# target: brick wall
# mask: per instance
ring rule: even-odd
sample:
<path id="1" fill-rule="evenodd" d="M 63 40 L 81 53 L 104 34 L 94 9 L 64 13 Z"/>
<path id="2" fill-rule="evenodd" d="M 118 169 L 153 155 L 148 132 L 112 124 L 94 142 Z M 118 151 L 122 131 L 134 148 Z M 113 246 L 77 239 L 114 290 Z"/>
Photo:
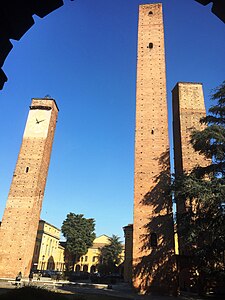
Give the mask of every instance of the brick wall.
<path id="1" fill-rule="evenodd" d="M 203 89 L 201 83 L 182 82 L 178 82 L 174 88 L 172 92 L 173 106 L 173 128 L 174 150 L 174 158 L 175 172 L 176 176 L 182 175 L 184 171 L 188 172 L 194 167 L 198 165 L 206 165 L 210 162 L 205 157 L 197 152 L 195 152 L 190 142 L 190 137 L 191 133 L 194 129 L 199 130 L 203 129 L 205 126 L 204 124 L 200 124 L 200 119 L 206 115 L 204 100 Z M 180 214 L 185 211 L 188 204 L 186 200 L 182 200 L 180 199 L 177 203 L 177 210 Z"/>
<path id="2" fill-rule="evenodd" d="M 162 10 L 162 4 L 148 4 L 139 6 L 138 43 L 137 77 L 136 90 L 136 117 L 135 150 L 134 201 L 133 247 L 133 270 L 134 268 L 133 281 L 134 287 L 144 293 L 150 288 L 164 288 L 165 278 L 169 272 L 169 257 L 173 247 L 173 227 L 171 209 L 171 200 L 166 193 L 170 179 L 170 169 L 168 127 L 166 89 L 166 77 L 164 43 L 164 30 Z M 157 246 L 153 246 L 156 241 Z M 164 271 L 168 268 L 168 272 Z"/>
<path id="3" fill-rule="evenodd" d="M 4 213 L 0 230 L 0 277 L 14 278 L 20 271 L 24 277 L 29 275 L 33 254 L 36 237 L 46 182 L 52 147 L 58 111 L 55 101 L 48 99 L 33 99 L 31 107 L 40 106 L 45 107 L 49 107 L 48 117 L 41 125 L 42 130 L 38 132 L 35 137 L 35 126 L 40 125 L 31 118 L 31 110 L 29 113 L 24 135 L 20 151 L 14 173 Z M 45 135 L 41 134 L 43 130 L 47 133 Z M 38 113 L 39 109 L 35 109 L 35 113 Z"/>

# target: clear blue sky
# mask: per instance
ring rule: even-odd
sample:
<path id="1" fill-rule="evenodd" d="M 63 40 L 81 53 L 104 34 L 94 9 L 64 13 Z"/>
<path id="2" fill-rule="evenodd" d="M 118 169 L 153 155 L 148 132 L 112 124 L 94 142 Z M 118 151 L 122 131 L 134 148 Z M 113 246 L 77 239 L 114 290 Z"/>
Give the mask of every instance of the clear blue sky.
<path id="1" fill-rule="evenodd" d="M 96 220 L 96 235 L 106 234 L 110 235 L 115 234 L 123 238 L 122 226 L 132 223 L 133 213 L 134 134 L 135 109 L 136 54 L 137 36 L 138 5 L 151 2 L 132 0 L 77 0 L 72 2 L 65 0 L 65 5 L 43 19 L 35 17 L 35 24 L 22 38 L 19 42 L 13 40 L 14 48 L 8 56 L 3 68 L 9 79 L 0 95 L 1 110 L 0 127 L 1 144 L 0 153 L 0 219 L 3 213 L 22 138 L 31 98 L 36 97 L 43 97 L 48 94 L 55 99 L 60 109 L 41 217 L 45 220 L 60 227 L 68 212 L 81 213 Z M 164 13 L 169 117 L 171 117 L 171 91 L 177 81 L 194 81 L 203 83 L 206 102 L 208 108 L 210 91 L 224 80 L 225 68 L 225 24 L 210 12 L 210 6 L 205 7 L 192 0 L 167 0 L 163 2 Z"/>

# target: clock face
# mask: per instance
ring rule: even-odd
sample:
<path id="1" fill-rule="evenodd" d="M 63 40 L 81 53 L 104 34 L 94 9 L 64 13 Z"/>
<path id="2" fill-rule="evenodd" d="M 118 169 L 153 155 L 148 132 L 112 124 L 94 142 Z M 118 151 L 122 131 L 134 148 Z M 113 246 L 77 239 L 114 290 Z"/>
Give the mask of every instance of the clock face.
<path id="1" fill-rule="evenodd" d="M 48 130 L 51 113 L 51 110 L 46 110 L 32 109 L 34 110 L 30 110 L 29 113 L 27 121 L 26 126 L 24 133 L 24 137 L 37 137 L 43 138 L 47 137 Z"/>

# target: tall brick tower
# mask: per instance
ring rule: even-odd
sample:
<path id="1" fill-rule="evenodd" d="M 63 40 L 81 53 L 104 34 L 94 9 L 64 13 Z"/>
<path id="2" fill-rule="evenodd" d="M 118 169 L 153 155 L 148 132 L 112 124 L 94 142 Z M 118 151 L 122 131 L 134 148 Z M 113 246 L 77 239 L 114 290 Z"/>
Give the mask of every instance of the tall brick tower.
<path id="1" fill-rule="evenodd" d="M 58 111 L 56 103 L 53 99 L 43 98 L 45 99 L 32 99 L 21 147 L 13 177 L 0 229 L 0 278 L 14 278 L 20 271 L 24 277 L 29 275 L 34 248 L 38 226 L 44 193 L 51 153 Z"/>
<path id="2" fill-rule="evenodd" d="M 173 115 L 173 129 L 174 151 L 174 155 L 175 177 L 179 176 L 183 174 L 183 172 L 189 172 L 197 165 L 206 166 L 211 162 L 202 155 L 197 152 L 195 152 L 190 142 L 190 136 L 193 129 L 200 130 L 206 126 L 199 123 L 200 119 L 206 115 L 202 85 L 201 83 L 182 82 L 178 82 L 172 91 Z M 188 264 L 184 260 L 189 254 L 187 250 L 183 245 L 183 241 L 186 237 L 181 235 L 179 230 L 180 226 L 179 222 L 179 218 L 177 218 L 178 240 L 179 255 L 184 255 L 179 264 L 179 273 L 183 274 L 180 279 L 180 285 L 189 285 L 191 270 L 187 273 L 186 272 Z M 182 217 L 182 214 L 186 212 L 189 208 L 194 207 L 194 203 L 190 203 L 189 199 L 179 198 L 176 202 L 177 214 Z"/>
<path id="3" fill-rule="evenodd" d="M 174 150 L 174 157 L 175 175 L 178 176 L 182 175 L 184 171 L 188 172 L 197 165 L 205 166 L 210 162 L 204 156 L 199 154 L 200 153 L 195 152 L 190 142 L 190 136 L 192 129 L 202 130 L 205 126 L 200 124 L 200 118 L 204 117 L 206 114 L 203 91 L 201 83 L 182 82 L 178 82 L 172 91 L 173 111 L 173 128 Z M 181 201 L 181 198 L 180 201 L 177 201 L 177 212 L 181 213 L 185 212 L 188 204 L 186 200 Z"/>
<path id="4" fill-rule="evenodd" d="M 138 44 L 137 79 L 136 88 L 136 119 L 135 152 L 134 205 L 133 246 L 133 281 L 134 287 L 138 289 L 143 293 L 149 290 L 168 289 L 169 278 L 172 273 L 171 257 L 173 256 L 173 233 L 172 210 L 172 202 L 166 193 L 170 179 L 170 169 L 168 127 L 167 109 L 166 88 L 165 54 L 164 49 L 164 30 L 162 10 L 162 4 L 139 5 Z"/>

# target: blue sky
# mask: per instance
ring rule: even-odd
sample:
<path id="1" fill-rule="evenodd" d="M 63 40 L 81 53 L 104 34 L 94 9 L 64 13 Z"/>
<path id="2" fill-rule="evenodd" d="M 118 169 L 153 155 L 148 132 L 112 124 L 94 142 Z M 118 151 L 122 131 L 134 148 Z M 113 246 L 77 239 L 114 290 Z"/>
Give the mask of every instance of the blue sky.
<path id="1" fill-rule="evenodd" d="M 0 152 L 0 219 L 3 213 L 20 147 L 31 98 L 36 97 L 43 97 L 48 94 L 55 99 L 59 107 L 59 114 L 41 217 L 59 228 L 69 212 L 81 213 L 96 220 L 96 234 L 118 235 L 123 238 L 122 227 L 132 222 L 133 214 L 134 135 L 135 115 L 136 48 L 137 38 L 138 4 L 155 3 L 135 0 L 79 0 L 73 1 L 65 0 L 63 6 L 43 19 L 34 16 L 35 24 L 19 41 L 12 41 L 14 46 L 2 68 L 9 78 L 0 94 L 1 109 L 0 128 L 1 143 Z M 193 0 L 164 0 L 163 5 L 164 15 L 168 101 L 169 117 L 171 122 L 171 91 L 178 81 L 202 82 L 207 109 L 209 106 L 210 91 L 224 80 L 225 24 L 210 12 L 210 6 L 203 6 Z"/>

